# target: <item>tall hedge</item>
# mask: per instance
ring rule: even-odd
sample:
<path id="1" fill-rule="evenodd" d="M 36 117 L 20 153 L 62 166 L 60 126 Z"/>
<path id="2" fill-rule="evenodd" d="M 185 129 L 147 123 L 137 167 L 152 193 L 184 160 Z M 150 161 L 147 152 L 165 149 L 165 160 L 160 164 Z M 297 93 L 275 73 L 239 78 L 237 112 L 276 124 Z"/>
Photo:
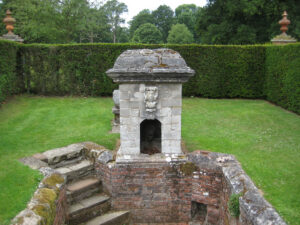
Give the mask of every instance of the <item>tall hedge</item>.
<path id="1" fill-rule="evenodd" d="M 22 83 L 22 79 L 21 77 L 17 75 L 17 69 L 20 64 L 20 62 L 18 62 L 19 57 L 17 57 L 18 55 L 18 48 L 19 44 L 12 42 L 8 41 L 0 40 L 0 103 L 4 101 L 7 97 L 13 94 L 19 93 L 21 92 L 20 83 L 21 81 Z"/>
<path id="2" fill-rule="evenodd" d="M 24 87 L 28 93 L 47 95 L 73 95 L 96 96 L 110 95 L 117 86 L 104 72 L 112 67 L 117 57 L 124 51 L 128 49 L 149 48 L 157 48 L 166 47 L 178 51 L 186 61 L 188 65 L 197 72 L 183 87 L 183 96 L 197 96 L 213 98 L 241 98 L 266 99 L 294 112 L 300 113 L 300 43 L 283 46 L 266 45 L 232 46 L 184 45 L 153 45 L 131 44 L 86 44 L 52 45 L 39 44 L 21 45 L 9 42 L 0 41 L 0 101 L 4 100 L 7 95 L 24 92 Z"/>
<path id="3" fill-rule="evenodd" d="M 40 94 L 73 95 L 110 95 L 116 86 L 106 75 L 105 71 L 112 67 L 117 57 L 124 51 L 128 49 L 147 48 L 154 48 L 165 47 L 161 45 L 99 44 L 87 44 L 77 45 L 24 45 L 21 49 L 26 61 L 25 65 L 27 89 L 31 92 Z M 167 45 L 166 47 L 174 49 L 180 53 L 190 67 L 196 70 L 196 75 L 188 83 L 184 85 L 183 93 L 188 96 L 192 95 L 216 98 L 232 97 L 259 98 L 263 97 L 264 66 L 265 56 L 265 48 L 261 46 L 211 46 L 189 45 Z"/>
<path id="4" fill-rule="evenodd" d="M 284 46 L 267 46 L 266 51 L 266 73 L 265 92 L 268 100 L 289 110 L 296 112 L 300 115 L 300 44 L 292 44 Z"/>
<path id="5" fill-rule="evenodd" d="M 121 53 L 127 49 L 131 49 L 141 47 L 137 45 L 119 44 L 84 44 L 62 45 L 34 45 L 23 45 L 21 48 L 22 55 L 25 55 L 25 65 L 23 69 L 25 72 L 26 88 L 28 92 L 47 95 L 75 95 L 96 96 L 111 95 L 112 91 L 117 87 L 105 73 L 105 71 L 112 67 L 116 59 Z"/>

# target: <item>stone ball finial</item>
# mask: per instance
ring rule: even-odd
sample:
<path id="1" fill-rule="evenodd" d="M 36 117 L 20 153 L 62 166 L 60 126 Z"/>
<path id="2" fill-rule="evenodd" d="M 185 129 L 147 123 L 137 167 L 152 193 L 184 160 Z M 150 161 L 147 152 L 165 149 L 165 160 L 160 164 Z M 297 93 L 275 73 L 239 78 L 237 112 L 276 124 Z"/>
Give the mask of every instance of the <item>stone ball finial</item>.
<path id="1" fill-rule="evenodd" d="M 8 9 L 6 12 L 6 16 L 3 20 L 4 24 L 6 25 L 6 29 L 7 29 L 9 35 L 12 35 L 13 33 L 14 25 L 16 21 L 11 15 L 12 15 L 11 11 Z"/>
<path id="2" fill-rule="evenodd" d="M 286 11 L 284 11 L 283 15 L 282 13 L 283 18 L 279 21 L 279 23 L 281 26 L 280 30 L 284 33 L 286 33 L 286 32 L 288 29 L 288 25 L 291 23 L 290 20 L 287 19 L 287 15 L 288 15 Z"/>

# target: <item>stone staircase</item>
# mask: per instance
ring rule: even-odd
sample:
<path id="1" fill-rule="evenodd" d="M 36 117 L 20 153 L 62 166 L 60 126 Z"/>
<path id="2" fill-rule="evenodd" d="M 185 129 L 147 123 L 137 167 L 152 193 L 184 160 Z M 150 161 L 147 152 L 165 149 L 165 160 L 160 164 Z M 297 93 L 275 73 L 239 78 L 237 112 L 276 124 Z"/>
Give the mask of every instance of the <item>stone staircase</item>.
<path id="1" fill-rule="evenodd" d="M 68 219 L 67 224 L 72 225 L 122 225 L 129 224 L 129 211 L 112 211 L 111 206 L 111 198 L 107 194 L 103 193 L 101 180 L 96 177 L 93 163 L 84 156 L 84 152 L 80 146 L 76 145 L 71 145 L 64 148 L 60 148 L 59 150 L 53 150 L 45 152 L 44 154 L 47 158 L 49 166 L 51 167 L 61 174 L 66 176 L 67 180 L 67 200 L 69 208 L 68 211 Z"/>

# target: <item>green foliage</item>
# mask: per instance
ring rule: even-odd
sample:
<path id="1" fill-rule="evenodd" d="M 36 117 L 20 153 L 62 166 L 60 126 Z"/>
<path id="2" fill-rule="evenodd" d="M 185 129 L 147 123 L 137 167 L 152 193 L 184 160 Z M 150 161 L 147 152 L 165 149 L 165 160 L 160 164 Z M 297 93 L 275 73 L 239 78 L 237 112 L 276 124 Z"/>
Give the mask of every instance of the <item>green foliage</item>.
<path id="1" fill-rule="evenodd" d="M 225 1 L 221 0 L 208 0 L 208 4 L 197 14 L 196 25 L 197 35 L 201 37 L 201 43 L 210 44 L 244 44 L 265 43 L 270 41 L 275 36 L 280 33 L 278 22 L 282 17 L 283 10 L 287 10 L 289 14 L 288 18 L 292 21 L 288 33 L 296 38 L 300 39 L 300 5 L 298 0 L 289 0 L 285 1 L 277 0 L 272 1 L 266 0 L 257 0 L 253 1 L 243 0 L 229 0 Z"/>
<path id="2" fill-rule="evenodd" d="M 117 29 L 121 26 L 119 25 L 125 22 L 125 21 L 121 16 L 123 13 L 128 12 L 128 9 L 126 4 L 121 2 L 118 2 L 118 0 L 108 0 L 103 6 L 103 8 L 106 14 L 108 19 L 108 23 L 110 24 L 113 35 L 113 43 L 116 43 L 117 41 Z"/>
<path id="3" fill-rule="evenodd" d="M 4 9 L 9 8 L 12 10 L 13 14 L 17 21 L 15 25 L 15 33 L 23 37 L 26 43 L 65 43 L 108 42 L 119 41 L 119 36 L 124 41 L 124 36 L 119 25 L 125 21 L 121 18 L 121 14 L 127 11 L 127 7 L 124 3 L 120 3 L 115 0 L 107 1 L 103 6 L 99 7 L 94 3 L 90 3 L 86 0 L 15 0 L 13 1 L 5 1 L 0 9 L 0 15 L 4 14 Z"/>
<path id="4" fill-rule="evenodd" d="M 300 114 L 300 52 L 300 44 L 292 44 L 284 46 L 266 46 L 266 72 L 265 93 L 268 100 L 274 103 L 292 111 L 296 112 Z"/>
<path id="5" fill-rule="evenodd" d="M 229 201 L 228 202 L 228 208 L 231 216 L 235 217 L 239 217 L 240 213 L 239 204 L 239 197 L 242 195 L 240 194 L 232 194 L 230 197 Z"/>
<path id="6" fill-rule="evenodd" d="M 134 37 L 133 35 L 132 41 L 136 43 L 155 44 L 162 43 L 162 36 L 161 32 L 157 29 L 155 25 L 148 23 L 144 23 L 146 24 L 142 24 L 134 33 Z"/>
<path id="7" fill-rule="evenodd" d="M 22 45 L 0 41 L 0 66 L 2 75 L 0 79 L 1 101 L 11 94 L 24 92 L 24 83 L 27 92 L 46 95 L 72 95 L 95 96 L 109 96 L 117 86 L 105 73 L 108 69 L 112 68 L 117 57 L 124 51 L 128 49 L 153 48 L 166 47 L 178 51 L 190 67 L 196 71 L 195 76 L 183 85 L 183 96 L 197 96 L 213 98 L 253 98 L 266 99 L 294 112 L 300 113 L 299 62 L 300 44 L 295 44 L 284 46 L 254 45 L 248 46 L 226 46 L 182 45 L 110 44 L 89 44 L 55 45 L 28 44 Z M 153 24 L 144 24 L 137 31 L 142 30 L 135 38 L 141 42 L 158 42 L 159 32 Z M 143 31 L 143 27 L 149 27 L 156 32 L 153 36 L 149 35 L 148 28 Z"/>
<path id="8" fill-rule="evenodd" d="M 162 5 L 152 12 L 152 15 L 154 19 L 154 23 L 158 29 L 159 29 L 162 34 L 163 42 L 166 43 L 167 41 L 168 33 L 175 21 L 174 17 L 174 13 L 172 9 L 168 6 L 166 5 Z"/>
<path id="9" fill-rule="evenodd" d="M 186 25 L 182 24 L 176 24 L 175 26 L 174 24 L 169 32 L 169 35 L 167 41 L 168 39 L 168 43 L 173 44 L 189 44 L 193 42 L 194 41 L 193 36 L 193 35 L 188 29 Z"/>
<path id="10" fill-rule="evenodd" d="M 188 65 L 196 71 L 195 77 L 190 78 L 189 82 L 188 82 L 183 85 L 183 94 L 186 96 L 198 96 L 214 98 L 264 98 L 263 90 L 265 71 L 265 46 L 219 46 L 183 45 L 173 45 L 167 47 L 169 47 L 176 51 L 178 51 L 186 61 Z"/>
<path id="11" fill-rule="evenodd" d="M 175 16 L 177 23 L 181 24 L 185 24 L 187 27 L 192 33 L 195 38 L 196 35 L 195 25 L 196 21 L 196 16 L 198 12 L 198 10 L 200 10 L 201 9 L 194 4 L 185 4 L 178 6 L 175 10 Z"/>
<path id="12" fill-rule="evenodd" d="M 20 93 L 22 90 L 22 80 L 17 76 L 18 62 L 18 56 L 17 58 L 18 52 L 19 44 L 13 42 L 7 41 L 0 41 L 0 105 L 9 95 Z"/>
<path id="13" fill-rule="evenodd" d="M 154 23 L 154 19 L 149 9 L 144 9 L 135 16 L 133 18 L 129 23 L 130 25 L 130 37 L 132 38 L 134 34 L 134 33 L 142 24 L 149 23 L 153 24 Z"/>

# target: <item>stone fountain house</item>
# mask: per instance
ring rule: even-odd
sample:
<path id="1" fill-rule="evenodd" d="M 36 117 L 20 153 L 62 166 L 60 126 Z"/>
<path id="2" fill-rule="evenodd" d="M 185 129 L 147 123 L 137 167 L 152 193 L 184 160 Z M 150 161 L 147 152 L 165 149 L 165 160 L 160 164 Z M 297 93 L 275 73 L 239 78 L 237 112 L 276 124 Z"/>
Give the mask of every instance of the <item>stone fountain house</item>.
<path id="1" fill-rule="evenodd" d="M 182 83 L 186 82 L 194 74 L 194 70 L 188 67 L 182 57 L 175 51 L 168 49 L 157 49 L 155 50 L 143 49 L 141 50 L 127 50 L 118 57 L 113 68 L 107 71 L 108 76 L 112 78 L 114 82 L 119 83 L 120 125 L 120 133 L 121 145 L 117 157 L 117 162 L 151 161 L 172 160 L 177 160 L 182 156 L 181 143 L 181 118 L 182 96 Z M 161 154 L 151 158 L 146 155 Z"/>

